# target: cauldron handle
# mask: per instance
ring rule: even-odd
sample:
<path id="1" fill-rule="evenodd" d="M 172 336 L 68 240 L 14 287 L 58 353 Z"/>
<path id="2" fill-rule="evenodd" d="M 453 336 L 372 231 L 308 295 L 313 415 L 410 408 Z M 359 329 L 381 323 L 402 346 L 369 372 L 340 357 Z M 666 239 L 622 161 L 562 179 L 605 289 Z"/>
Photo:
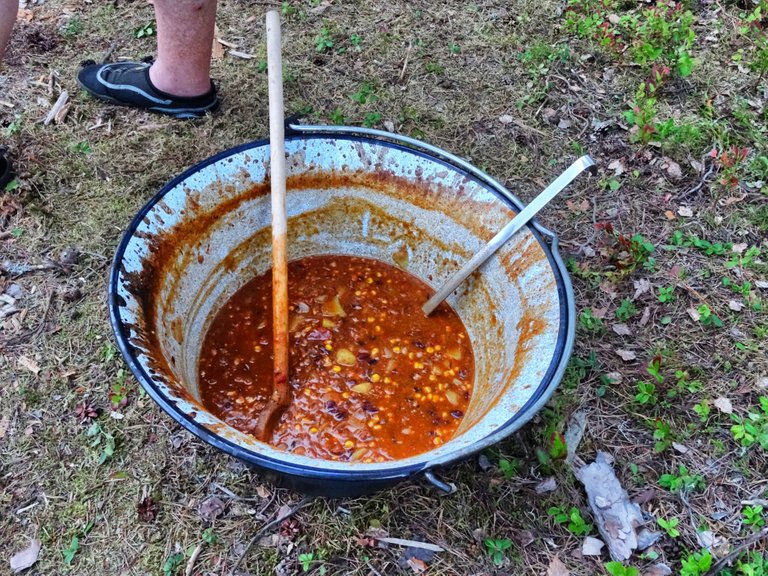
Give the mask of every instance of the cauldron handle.
<path id="1" fill-rule="evenodd" d="M 439 490 L 446 496 L 455 493 L 457 489 L 456 485 L 452 483 L 447 483 L 437 478 L 432 470 L 428 470 L 424 472 L 424 477 L 434 486 Z"/>

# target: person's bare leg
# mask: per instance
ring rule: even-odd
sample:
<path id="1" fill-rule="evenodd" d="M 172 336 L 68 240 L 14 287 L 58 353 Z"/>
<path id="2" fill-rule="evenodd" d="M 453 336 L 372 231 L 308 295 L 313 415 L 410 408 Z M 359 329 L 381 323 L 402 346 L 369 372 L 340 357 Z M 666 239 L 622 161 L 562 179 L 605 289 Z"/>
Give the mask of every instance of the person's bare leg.
<path id="1" fill-rule="evenodd" d="M 6 47 L 18 13 L 19 5 L 18 0 L 0 0 L 0 59 L 4 55 Z"/>
<path id="2" fill-rule="evenodd" d="M 216 0 L 154 0 L 157 25 L 158 57 L 150 69 L 150 79 L 159 90 L 178 96 L 190 97 L 203 95 L 209 91 L 211 86 L 210 77 L 211 54 L 215 26 Z"/>

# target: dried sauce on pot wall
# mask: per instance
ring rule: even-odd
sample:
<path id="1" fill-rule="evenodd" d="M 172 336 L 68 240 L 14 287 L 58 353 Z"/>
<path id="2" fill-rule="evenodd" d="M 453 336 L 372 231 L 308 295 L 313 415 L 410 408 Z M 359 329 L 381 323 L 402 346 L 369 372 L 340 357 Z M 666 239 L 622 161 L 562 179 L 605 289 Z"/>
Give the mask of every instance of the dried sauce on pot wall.
<path id="1" fill-rule="evenodd" d="M 472 391 L 474 363 L 469 337 L 458 315 L 444 303 L 428 319 L 420 309 L 432 291 L 413 275 L 369 257 L 312 256 L 289 263 L 290 341 L 290 380 L 294 399 L 274 431 L 272 442 L 279 449 L 307 456 L 338 461 L 378 462 L 409 457 L 432 449 L 451 439 L 465 413 Z M 199 363 L 200 389 L 204 406 L 218 417 L 243 432 L 251 432 L 272 388 L 271 274 L 269 270 L 244 286 L 220 309 L 205 338 Z"/>

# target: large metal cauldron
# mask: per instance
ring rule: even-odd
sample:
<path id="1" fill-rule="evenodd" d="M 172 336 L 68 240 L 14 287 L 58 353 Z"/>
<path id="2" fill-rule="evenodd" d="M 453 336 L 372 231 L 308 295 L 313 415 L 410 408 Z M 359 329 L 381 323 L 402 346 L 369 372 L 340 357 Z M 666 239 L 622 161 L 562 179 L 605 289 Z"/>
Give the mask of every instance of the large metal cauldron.
<path id="1" fill-rule="evenodd" d="M 303 492 L 335 497 L 360 495 L 384 488 L 404 479 L 422 474 L 444 489 L 431 471 L 481 450 L 516 431 L 543 406 L 562 377 L 573 344 L 575 315 L 572 289 L 553 234 L 533 223 L 506 245 L 448 300 L 463 320 L 473 344 L 476 368 L 474 393 L 461 426 L 452 441 L 419 456 L 386 463 L 338 463 L 281 452 L 228 426 L 199 405 L 197 365 L 203 336 L 218 309 L 242 284 L 270 267 L 269 142 L 261 141 L 228 150 L 190 169 L 163 188 L 136 216 L 118 247 L 109 284 L 110 317 L 119 347 L 135 377 L 162 409 L 191 432 L 221 450 L 259 468 L 274 481 Z M 293 126 L 287 131 L 289 259 L 318 254 L 363 254 L 392 264 L 407 253 L 407 270 L 435 287 L 493 236 L 520 209 L 521 203 L 501 185 L 467 163 L 439 149 L 414 140 L 382 132 L 350 128 Z"/>

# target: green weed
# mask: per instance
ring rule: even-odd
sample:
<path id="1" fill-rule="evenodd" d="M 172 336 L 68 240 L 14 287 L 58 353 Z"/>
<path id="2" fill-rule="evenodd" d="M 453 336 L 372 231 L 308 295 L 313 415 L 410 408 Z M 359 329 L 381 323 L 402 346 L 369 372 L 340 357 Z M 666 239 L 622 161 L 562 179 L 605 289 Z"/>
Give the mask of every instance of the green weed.
<path id="1" fill-rule="evenodd" d="M 572 506 L 568 512 L 561 506 L 555 506 L 548 509 L 548 514 L 553 517 L 554 521 L 559 524 L 567 524 L 567 529 L 576 536 L 581 536 L 589 534 L 592 530 L 593 526 L 585 521 L 578 508 Z"/>
<path id="2" fill-rule="evenodd" d="M 503 565 L 505 556 L 505 551 L 511 547 L 512 543 L 510 539 L 505 538 L 501 539 L 485 539 L 484 541 L 487 551 L 495 565 L 499 567 Z"/>
<path id="3" fill-rule="evenodd" d="M 713 558 L 707 550 L 702 550 L 701 552 L 690 554 L 686 557 L 682 559 L 682 564 L 680 572 L 680 576 L 701 576 L 707 573 L 711 567 Z"/>
<path id="4" fill-rule="evenodd" d="M 605 569 L 613 576 L 639 576 L 639 571 L 637 568 L 624 566 L 621 562 L 615 561 L 604 564 Z"/>
<path id="5" fill-rule="evenodd" d="M 664 530 L 669 537 L 674 538 L 680 536 L 680 532 L 676 529 L 679 524 L 679 518 L 671 518 L 670 520 L 666 520 L 660 517 L 657 521 L 658 525 Z"/>
<path id="6" fill-rule="evenodd" d="M 663 474 L 659 479 L 659 485 L 673 493 L 685 495 L 695 491 L 703 490 L 705 484 L 702 476 L 697 474 L 693 475 L 688 473 L 688 469 L 684 466 L 680 465 L 677 474 Z"/>
<path id="7" fill-rule="evenodd" d="M 768 397 L 762 396 L 759 401 L 760 405 L 760 410 L 750 410 L 745 418 L 734 414 L 730 415 L 735 424 L 730 428 L 734 439 L 744 447 L 749 448 L 756 444 L 760 445 L 764 450 L 768 450 Z"/>

